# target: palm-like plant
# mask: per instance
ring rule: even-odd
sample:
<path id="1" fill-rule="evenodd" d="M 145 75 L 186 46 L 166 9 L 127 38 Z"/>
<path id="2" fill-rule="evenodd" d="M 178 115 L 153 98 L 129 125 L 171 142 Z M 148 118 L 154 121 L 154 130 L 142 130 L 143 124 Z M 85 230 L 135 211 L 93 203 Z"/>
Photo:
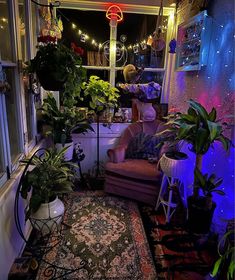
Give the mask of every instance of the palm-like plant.
<path id="1" fill-rule="evenodd" d="M 215 108 L 213 107 L 211 111 L 209 112 L 199 103 L 191 99 L 189 102 L 189 108 L 186 114 L 178 113 L 173 116 L 168 116 L 167 129 L 161 133 L 162 135 L 166 134 L 168 140 L 172 141 L 181 141 L 183 140 L 191 144 L 191 149 L 196 155 L 196 159 L 195 170 L 201 171 L 202 163 L 202 157 L 206 153 L 216 140 L 222 143 L 225 150 L 227 151 L 231 145 L 231 141 L 223 134 L 224 132 L 223 126 L 217 118 L 217 113 Z M 198 188 L 194 186 L 194 196 L 198 198 Z M 194 178 L 194 184 L 195 182 L 195 176 Z"/>

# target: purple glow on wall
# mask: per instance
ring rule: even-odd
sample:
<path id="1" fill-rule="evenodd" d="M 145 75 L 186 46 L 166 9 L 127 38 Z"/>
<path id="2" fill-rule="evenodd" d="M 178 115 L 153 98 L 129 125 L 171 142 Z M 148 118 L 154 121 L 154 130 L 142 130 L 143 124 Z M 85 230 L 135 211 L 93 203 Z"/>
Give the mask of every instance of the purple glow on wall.
<path id="1" fill-rule="evenodd" d="M 189 72 L 176 72 L 172 73 L 172 78 L 169 96 L 169 108 L 178 108 L 182 111 L 186 111 L 188 107 L 187 101 L 191 98 L 199 102 L 209 110 L 214 106 L 217 110 L 218 114 L 217 119 L 222 119 L 230 124 L 234 130 L 234 111 L 235 93 L 234 44 L 235 40 L 234 15 L 234 3 L 230 0 L 219 1 L 219 0 L 210 1 L 208 13 L 213 19 L 210 46 L 208 57 L 208 63 L 202 70 Z M 234 217 L 234 149 L 232 148 L 229 153 L 225 152 L 220 144 L 215 144 L 214 149 L 210 149 L 208 153 L 204 156 L 203 163 L 203 173 L 214 173 L 219 177 L 223 178 L 223 186 L 226 196 L 213 195 L 217 205 L 214 216 L 214 223 L 216 231 L 222 231 L 226 225 L 221 220 Z M 228 136 L 234 140 L 234 132 L 229 131 Z M 187 20 L 185 17 L 183 20 Z"/>

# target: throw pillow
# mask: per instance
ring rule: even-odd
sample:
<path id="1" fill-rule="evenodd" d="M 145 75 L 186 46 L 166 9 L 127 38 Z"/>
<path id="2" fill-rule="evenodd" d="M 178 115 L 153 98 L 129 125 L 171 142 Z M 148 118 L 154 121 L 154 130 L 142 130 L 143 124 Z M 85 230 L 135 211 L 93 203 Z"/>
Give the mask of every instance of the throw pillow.
<path id="1" fill-rule="evenodd" d="M 127 158 L 140 159 L 147 159 L 150 157 L 158 157 L 159 153 L 159 149 L 156 147 L 159 142 L 159 140 L 157 137 L 145 134 L 146 133 L 139 133 L 134 137 L 133 137 L 129 143 L 127 148 L 125 157 Z"/>

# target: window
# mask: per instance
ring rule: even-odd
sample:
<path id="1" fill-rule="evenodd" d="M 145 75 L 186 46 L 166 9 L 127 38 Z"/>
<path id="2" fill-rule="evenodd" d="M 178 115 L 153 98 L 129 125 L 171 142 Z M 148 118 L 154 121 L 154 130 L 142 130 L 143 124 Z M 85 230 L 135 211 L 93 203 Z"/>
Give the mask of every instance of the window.
<path id="1" fill-rule="evenodd" d="M 166 43 L 162 50 L 153 50 L 147 43 L 148 37 L 155 31 L 157 19 L 156 11 L 154 7 L 150 8 L 145 7 L 146 11 L 142 9 L 140 14 L 140 8 L 135 5 L 131 5 L 126 8 L 123 4 L 123 9 L 128 9 L 122 13 L 124 20 L 118 23 L 117 28 L 113 31 L 116 36 L 116 61 L 113 65 L 109 61 L 109 52 L 110 48 L 109 44 L 111 28 L 108 20 L 105 15 L 107 9 L 107 5 L 104 7 L 98 6 L 99 4 L 93 4 L 90 11 L 86 9 L 84 3 L 84 10 L 80 1 L 78 10 L 73 5 L 72 9 L 68 9 L 70 3 L 66 4 L 66 9 L 62 8 L 57 9 L 57 16 L 60 16 L 63 22 L 64 30 L 62 38 L 68 47 L 72 44 L 80 50 L 83 60 L 84 67 L 91 69 L 100 69 L 108 71 L 110 83 L 114 85 L 120 81 L 123 67 L 130 63 L 140 67 L 145 68 L 144 76 L 147 82 L 150 77 L 156 82 L 162 85 L 165 68 L 166 47 L 168 43 L 171 31 L 172 25 L 168 26 L 169 16 L 173 10 L 167 9 L 164 14 L 161 20 L 161 35 Z"/>
<path id="2" fill-rule="evenodd" d="M 0 59 L 8 61 L 11 61 L 12 59 L 12 43 L 10 35 L 10 28 L 9 15 L 8 13 L 9 9 L 9 1 L 5 0 L 4 0 L 0 2 L 0 39 L 1 37 L 0 44 L 1 55 Z M 4 41 L 3 39 L 4 37 Z"/>
<path id="3" fill-rule="evenodd" d="M 20 158 L 29 151 L 28 139 L 33 140 L 35 132 L 35 114 L 32 95 L 28 94 L 28 90 L 23 91 L 23 77 L 20 65 L 21 61 L 26 62 L 32 57 L 32 50 L 33 42 L 31 34 L 32 26 L 30 17 L 31 13 L 31 1 L 25 0 L 8 1 L 2 0 L 0 3 L 0 37 L 5 39 L 0 41 L 0 81 L 2 86 L 0 94 L 0 188 L 11 173 L 18 167 Z M 34 19 L 34 27 L 36 27 L 36 16 Z"/>

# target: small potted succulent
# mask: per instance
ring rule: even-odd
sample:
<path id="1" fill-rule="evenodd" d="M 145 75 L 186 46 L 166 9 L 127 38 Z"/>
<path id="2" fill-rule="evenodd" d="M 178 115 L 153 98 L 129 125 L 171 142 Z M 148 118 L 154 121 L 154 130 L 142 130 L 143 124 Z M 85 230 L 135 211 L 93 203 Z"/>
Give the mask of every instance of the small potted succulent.
<path id="1" fill-rule="evenodd" d="M 40 156 L 34 154 L 33 157 L 28 160 L 24 160 L 23 162 L 33 167 L 32 171 L 28 171 L 22 179 L 21 196 L 25 199 L 29 199 L 29 203 L 26 214 L 26 219 L 29 218 L 33 226 L 44 234 L 46 234 L 56 229 L 61 222 L 64 212 L 64 205 L 58 196 L 72 191 L 73 184 L 72 179 L 74 175 L 73 167 L 71 168 L 72 164 L 64 161 L 64 155 L 67 148 L 65 148 L 58 152 L 54 149 L 45 150 L 44 154 Z"/>

